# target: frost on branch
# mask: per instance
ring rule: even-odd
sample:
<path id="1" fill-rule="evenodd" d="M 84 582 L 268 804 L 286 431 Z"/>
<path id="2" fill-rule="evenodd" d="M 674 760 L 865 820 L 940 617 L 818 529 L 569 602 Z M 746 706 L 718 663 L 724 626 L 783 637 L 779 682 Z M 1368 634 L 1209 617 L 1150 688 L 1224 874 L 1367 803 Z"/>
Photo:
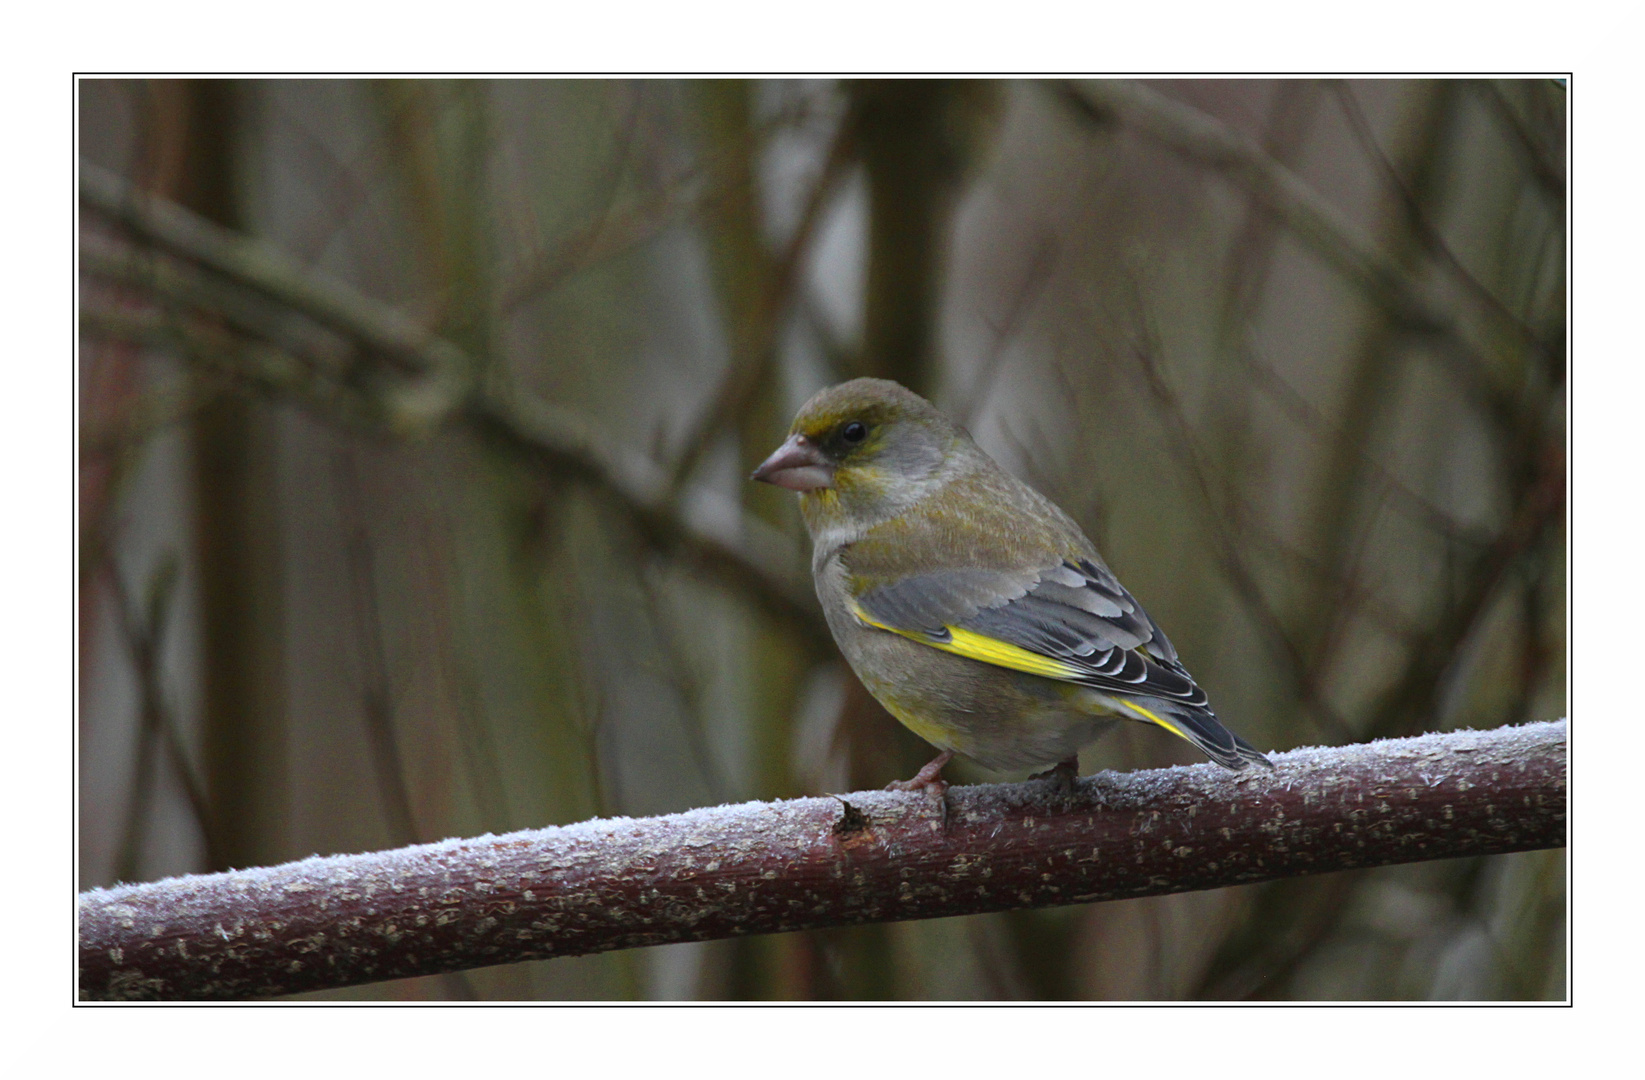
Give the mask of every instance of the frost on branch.
<path id="1" fill-rule="evenodd" d="M 922 794 L 878 792 L 715 807 L 650 819 L 600 819 L 573 825 L 98 890 L 80 896 L 80 994 L 85 999 L 239 998 L 274 995 L 518 961 L 709 938 L 1107 900 L 1216 887 L 1358 867 L 1565 845 L 1566 724 L 1560 721 L 1485 732 L 1463 731 L 1339 748 L 1308 748 L 1275 755 L 1276 771 L 1233 773 L 1208 765 L 1084 777 L 1066 794 L 1047 782 L 949 788 L 944 806 Z"/>

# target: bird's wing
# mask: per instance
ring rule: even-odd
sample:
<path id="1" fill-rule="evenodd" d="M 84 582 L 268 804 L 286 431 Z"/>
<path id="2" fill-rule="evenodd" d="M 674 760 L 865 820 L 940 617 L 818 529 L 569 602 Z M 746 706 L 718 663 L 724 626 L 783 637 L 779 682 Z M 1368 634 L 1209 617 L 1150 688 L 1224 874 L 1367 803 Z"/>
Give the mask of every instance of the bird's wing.
<path id="1" fill-rule="evenodd" d="M 857 596 L 858 618 L 865 622 L 977 660 L 1126 695 L 1155 696 L 1203 707 L 1207 698 L 1177 662 L 1177 653 L 1158 626 L 1106 568 L 1089 559 L 1065 560 L 1028 575 L 981 569 L 944 570 L 910 576 L 866 590 Z"/>
<path id="2" fill-rule="evenodd" d="M 1023 574 L 971 568 L 917 574 L 869 587 L 855 597 L 855 615 L 864 623 L 970 659 L 1091 688 L 1109 694 L 1138 718 L 1152 722 L 1191 742 L 1218 761 L 1236 769 L 1263 757 L 1220 724 L 1208 707 L 1207 696 L 1178 661 L 1176 650 L 1155 622 L 1104 565 L 1092 558 L 1068 558 L 1038 571 L 1028 583 Z M 1152 709 L 1131 699 L 1149 699 L 1166 707 Z"/>

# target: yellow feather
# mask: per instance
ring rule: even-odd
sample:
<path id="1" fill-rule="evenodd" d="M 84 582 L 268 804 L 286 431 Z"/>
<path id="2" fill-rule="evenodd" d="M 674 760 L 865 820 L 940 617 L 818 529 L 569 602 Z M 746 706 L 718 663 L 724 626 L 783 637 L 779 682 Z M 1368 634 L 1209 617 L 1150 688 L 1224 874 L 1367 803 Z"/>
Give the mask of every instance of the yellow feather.
<path id="1" fill-rule="evenodd" d="M 1079 670 L 1067 664 L 1006 642 L 954 626 L 945 627 L 951 636 L 947 642 L 935 641 L 922 633 L 897 628 L 875 620 L 859 605 L 853 603 L 853 612 L 858 619 L 867 625 L 892 632 L 937 649 L 994 665 L 1054 679 L 1069 679 L 1080 675 Z M 1194 741 L 1178 727 L 1151 710 L 1124 698 L 1112 697 L 1112 701 L 1190 743 Z M 898 712 L 898 718 L 930 741 L 916 726 Z"/>
<path id="2" fill-rule="evenodd" d="M 1006 642 L 954 626 L 945 627 L 951 636 L 947 642 L 936 641 L 921 633 L 890 626 L 874 619 L 857 604 L 852 607 L 857 618 L 865 624 L 898 634 L 934 648 L 997 666 L 1056 679 L 1066 679 L 1079 676 L 1079 670 L 1067 664 Z"/>
<path id="3" fill-rule="evenodd" d="M 1121 705 L 1137 713 L 1146 719 L 1187 741 L 1194 742 L 1177 727 L 1153 712 L 1128 700 L 1115 698 Z"/>

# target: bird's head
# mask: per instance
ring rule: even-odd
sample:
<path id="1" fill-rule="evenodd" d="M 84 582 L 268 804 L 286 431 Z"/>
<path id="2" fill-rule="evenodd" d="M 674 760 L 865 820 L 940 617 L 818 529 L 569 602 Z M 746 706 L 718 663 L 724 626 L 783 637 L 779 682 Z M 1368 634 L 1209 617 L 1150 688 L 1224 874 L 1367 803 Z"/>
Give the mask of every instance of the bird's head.
<path id="1" fill-rule="evenodd" d="M 815 518 L 843 516 L 862 524 L 890 517 L 940 482 L 956 450 L 969 443 L 968 437 L 923 398 L 889 380 L 861 378 L 819 391 L 799 410 L 786 441 L 757 468 L 751 478 L 800 492 L 808 524 Z"/>

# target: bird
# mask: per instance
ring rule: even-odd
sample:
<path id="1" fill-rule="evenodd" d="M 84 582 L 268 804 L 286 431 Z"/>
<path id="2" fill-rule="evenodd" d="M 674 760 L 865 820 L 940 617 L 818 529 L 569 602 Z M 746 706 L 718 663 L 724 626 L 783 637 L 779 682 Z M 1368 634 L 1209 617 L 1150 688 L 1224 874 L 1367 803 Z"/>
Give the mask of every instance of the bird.
<path id="1" fill-rule="evenodd" d="M 1052 501 L 1002 468 L 968 433 L 923 398 L 893 381 L 861 377 L 819 391 L 799 409 L 786 439 L 750 477 L 796 492 L 812 545 L 815 588 L 833 638 L 862 684 L 896 719 L 940 752 L 911 779 L 888 785 L 898 790 L 947 789 L 941 771 L 958 753 L 995 772 L 1050 767 L 1032 775 L 1071 785 L 1078 770 L 1078 751 L 1123 719 L 1150 724 L 1188 741 L 1228 770 L 1273 766 L 1269 759 L 1221 723 L 1164 632 L 1120 582 L 1078 525 Z"/>

